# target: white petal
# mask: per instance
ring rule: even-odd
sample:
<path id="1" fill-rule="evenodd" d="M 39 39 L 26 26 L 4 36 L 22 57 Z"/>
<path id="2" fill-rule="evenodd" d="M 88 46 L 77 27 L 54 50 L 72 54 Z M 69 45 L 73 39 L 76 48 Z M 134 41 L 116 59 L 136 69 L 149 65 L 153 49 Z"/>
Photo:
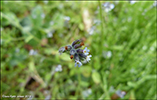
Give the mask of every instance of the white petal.
<path id="1" fill-rule="evenodd" d="M 87 56 L 90 57 L 92 57 L 92 55 Z"/>
<path id="2" fill-rule="evenodd" d="M 81 67 L 82 65 L 82 63 L 80 62 Z"/>
<path id="3" fill-rule="evenodd" d="M 90 53 L 85 53 L 83 54 L 88 55 Z"/>

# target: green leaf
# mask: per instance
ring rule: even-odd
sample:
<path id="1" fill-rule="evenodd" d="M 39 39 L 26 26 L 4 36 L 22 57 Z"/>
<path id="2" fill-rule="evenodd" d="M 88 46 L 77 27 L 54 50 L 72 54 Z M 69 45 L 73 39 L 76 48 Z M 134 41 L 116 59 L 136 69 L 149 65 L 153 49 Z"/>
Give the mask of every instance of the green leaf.
<path id="1" fill-rule="evenodd" d="M 34 70 L 34 68 L 35 66 L 33 61 L 32 60 L 29 64 L 29 70 L 33 72 Z"/>
<path id="2" fill-rule="evenodd" d="M 55 23 L 53 27 L 55 29 L 62 29 L 64 25 L 64 17 L 61 13 L 58 13 L 54 14 L 52 21 L 53 19 L 54 22 Z"/>
<path id="3" fill-rule="evenodd" d="M 89 85 L 89 83 L 84 81 L 81 81 L 80 84 L 82 87 L 88 87 Z"/>
<path id="4" fill-rule="evenodd" d="M 86 77 L 90 77 L 91 73 L 91 69 L 92 71 L 91 67 L 85 66 L 83 67 L 81 67 L 81 71 L 83 76 Z"/>
<path id="5" fill-rule="evenodd" d="M 120 50 L 118 51 L 123 50 L 124 47 L 121 45 L 114 45 L 116 46 L 112 46 L 111 49 L 116 50 Z"/>
<path id="6" fill-rule="evenodd" d="M 40 28 L 42 25 L 43 20 L 42 15 L 43 13 L 44 15 L 41 5 L 40 7 L 39 5 L 35 7 L 31 12 L 32 21 L 34 29 L 35 28 Z"/>
<path id="7" fill-rule="evenodd" d="M 45 79 L 46 82 L 49 82 L 51 78 L 51 73 L 47 73 L 49 74 L 46 74 Z"/>
<path id="8" fill-rule="evenodd" d="M 67 61 L 71 61 L 70 56 L 67 54 L 62 54 L 61 57 L 62 60 Z"/>
<path id="9" fill-rule="evenodd" d="M 84 26 L 81 22 L 79 25 L 80 30 L 84 31 L 82 30 L 84 30 Z"/>
<path id="10" fill-rule="evenodd" d="M 130 100 L 136 100 L 134 90 L 131 90 L 130 96 Z"/>
<path id="11" fill-rule="evenodd" d="M 101 82 L 100 75 L 98 72 L 93 72 L 92 74 L 92 78 L 95 83 L 98 84 Z"/>
<path id="12" fill-rule="evenodd" d="M 9 23 L 17 27 L 20 27 L 19 21 L 15 14 L 11 12 L 7 12 L 9 13 L 1 13 L 2 17 L 5 17 L 3 18 L 7 19 L 8 23 Z"/>
<path id="13" fill-rule="evenodd" d="M 52 48 L 48 48 L 44 50 L 44 53 L 49 55 L 52 54 L 54 55 L 59 54 L 58 51 Z"/>
<path id="14" fill-rule="evenodd" d="M 96 58 L 93 58 L 95 63 L 94 64 L 94 68 L 96 69 L 100 69 L 101 65 L 100 66 L 100 61 L 98 57 L 94 57 Z"/>
<path id="15" fill-rule="evenodd" d="M 27 43 L 32 39 L 34 38 L 32 37 L 34 36 L 30 35 L 25 39 L 26 44 Z"/>
<path id="16" fill-rule="evenodd" d="M 32 30 L 32 23 L 30 17 L 27 17 L 23 18 L 20 22 L 20 23 L 23 29 L 22 31 L 24 32 L 22 33 L 29 32 Z"/>

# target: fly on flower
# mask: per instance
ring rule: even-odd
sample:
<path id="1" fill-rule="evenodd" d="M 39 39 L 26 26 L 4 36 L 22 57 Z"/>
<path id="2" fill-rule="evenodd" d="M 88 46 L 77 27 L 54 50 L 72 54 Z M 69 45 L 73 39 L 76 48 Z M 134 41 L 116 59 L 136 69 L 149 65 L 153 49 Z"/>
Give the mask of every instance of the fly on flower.
<path id="1" fill-rule="evenodd" d="M 88 54 L 90 53 L 88 52 L 91 51 L 87 49 L 87 47 L 84 48 L 86 49 L 79 49 L 85 44 L 80 40 L 76 40 L 71 44 L 73 45 L 68 45 L 60 48 L 59 51 L 60 54 L 64 53 L 68 53 L 70 55 L 70 59 L 73 59 L 75 62 L 75 67 L 78 66 L 78 67 L 82 66 L 82 62 L 80 61 L 85 61 L 89 62 L 91 59 L 89 58 L 93 56 Z"/>

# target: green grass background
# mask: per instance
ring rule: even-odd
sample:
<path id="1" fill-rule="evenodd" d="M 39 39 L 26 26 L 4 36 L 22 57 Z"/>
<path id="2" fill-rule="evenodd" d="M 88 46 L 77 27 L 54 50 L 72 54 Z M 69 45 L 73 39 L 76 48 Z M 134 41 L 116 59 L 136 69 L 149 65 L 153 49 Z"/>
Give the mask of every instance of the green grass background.
<path id="1" fill-rule="evenodd" d="M 101 5 L 108 1 L 100 1 L 102 2 L 94 1 L 90 2 L 86 1 L 82 2 L 77 1 L 63 1 L 65 2 L 57 1 L 46 3 L 42 1 L 1 1 L 1 95 L 30 95 L 36 98 L 45 98 L 49 96 L 53 99 L 113 99 L 117 90 L 125 91 L 126 95 L 122 98 L 115 98 L 118 99 L 157 99 L 156 74 L 156 49 L 157 51 L 156 42 L 156 7 L 153 7 L 154 1 L 143 1 L 130 4 L 129 1 L 117 2 L 109 1 L 115 5 L 114 9 L 106 13 Z M 60 47 L 70 44 L 77 39 L 83 39 L 86 47 L 90 50 L 92 57 L 90 62 L 80 67 L 74 67 L 74 61 L 71 60 L 68 54 L 59 55 L 58 51 Z M 92 20 L 93 33 L 91 36 L 85 29 L 83 13 L 86 9 L 89 13 L 89 19 Z M 58 65 L 62 65 L 62 72 L 53 72 Z M 37 55 L 28 55 L 31 49 L 37 50 Z M 30 84 L 26 83 L 31 76 L 36 80 Z M 53 36 L 50 38 L 46 37 L 48 32 L 53 32 Z M 69 16 L 71 20 L 67 21 L 64 20 L 65 16 Z M 88 93 L 84 92 L 90 89 L 91 91 L 88 96 L 84 96 Z M 94 23 L 94 19 L 101 22 Z M 49 23 L 53 21 L 53 25 Z M 110 52 L 111 56 L 107 56 Z M 41 17 L 43 13 L 44 18 Z"/>

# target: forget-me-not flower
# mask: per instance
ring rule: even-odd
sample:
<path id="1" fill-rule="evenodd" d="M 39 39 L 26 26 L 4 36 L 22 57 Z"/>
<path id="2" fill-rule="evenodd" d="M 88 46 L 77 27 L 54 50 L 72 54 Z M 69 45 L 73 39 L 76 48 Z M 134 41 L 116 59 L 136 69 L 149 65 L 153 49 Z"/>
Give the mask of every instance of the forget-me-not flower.
<path id="1" fill-rule="evenodd" d="M 90 50 L 87 49 L 87 46 L 83 51 L 84 54 L 87 55 L 88 55 Z"/>
<path id="2" fill-rule="evenodd" d="M 76 60 L 75 63 L 75 67 L 78 66 L 78 67 L 82 66 L 82 63 L 80 61 Z"/>

